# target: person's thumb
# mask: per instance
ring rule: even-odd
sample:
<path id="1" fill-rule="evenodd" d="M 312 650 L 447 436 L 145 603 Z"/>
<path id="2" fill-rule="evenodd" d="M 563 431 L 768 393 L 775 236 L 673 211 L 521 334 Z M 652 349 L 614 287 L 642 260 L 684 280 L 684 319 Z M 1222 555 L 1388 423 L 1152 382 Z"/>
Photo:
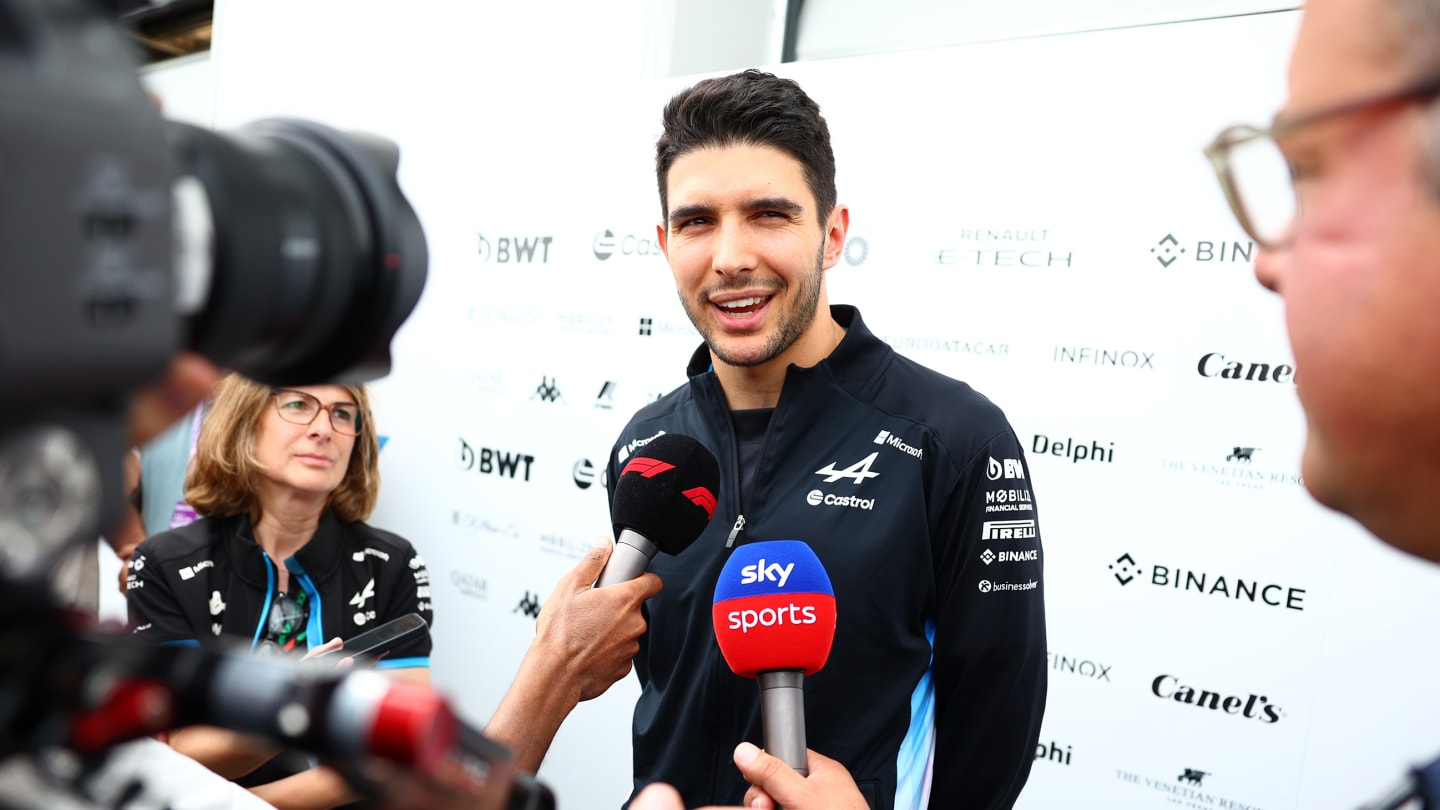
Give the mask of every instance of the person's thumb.
<path id="1" fill-rule="evenodd" d="M 748 742 L 742 742 L 736 748 L 733 755 L 734 762 L 745 778 L 750 784 L 764 791 L 780 805 L 785 806 L 799 802 L 806 779 L 786 763 Z"/>
<path id="2" fill-rule="evenodd" d="M 630 806 L 630 810 L 684 810 L 683 802 L 679 793 L 670 785 L 656 782 L 649 785 L 640 792 Z"/>
<path id="3" fill-rule="evenodd" d="M 591 585 L 596 581 L 613 551 L 613 542 L 608 538 L 601 538 L 596 541 L 572 570 L 572 576 L 577 587 Z"/>

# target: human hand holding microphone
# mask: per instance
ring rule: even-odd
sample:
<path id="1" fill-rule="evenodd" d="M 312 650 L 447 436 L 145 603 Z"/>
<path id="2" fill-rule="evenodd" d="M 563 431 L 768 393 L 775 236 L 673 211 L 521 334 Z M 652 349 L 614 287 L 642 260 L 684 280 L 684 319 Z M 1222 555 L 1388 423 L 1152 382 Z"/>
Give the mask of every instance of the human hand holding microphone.
<path id="1" fill-rule="evenodd" d="M 812 750 L 808 751 L 809 776 L 802 775 L 777 758 L 765 752 L 747 741 L 736 746 L 733 760 L 743 776 L 752 786 L 744 798 L 745 808 L 729 808 L 707 807 L 702 810 L 812 810 L 870 810 L 869 805 L 860 793 L 847 769 L 839 762 Z M 630 805 L 628 810 L 685 810 L 681 796 L 672 786 L 654 782 L 641 791 Z"/>
<path id="2" fill-rule="evenodd" d="M 664 433 L 634 453 L 614 483 L 612 514 L 617 541 L 613 547 L 608 539 L 596 544 L 572 570 L 564 575 L 542 607 L 536 625 L 536 635 L 509 690 L 484 731 L 513 750 L 521 770 L 537 770 L 561 724 L 578 703 L 597 697 L 629 672 L 647 626 L 640 607 L 662 589 L 659 577 L 645 570 L 656 551 L 679 553 L 696 541 L 713 515 L 719 483 L 718 464 L 712 454 L 692 436 Z"/>
<path id="3" fill-rule="evenodd" d="M 761 693 L 765 752 L 745 741 L 735 748 L 734 761 L 752 787 L 744 797 L 747 807 L 795 810 L 868 810 L 868 806 L 843 764 L 806 748 L 803 678 L 823 668 L 833 642 L 836 617 L 835 601 L 830 580 L 814 551 L 802 541 L 784 540 L 745 544 L 735 550 L 721 572 L 711 610 L 717 641 L 728 664 L 739 675 L 757 679 Z M 679 794 L 668 785 L 654 784 L 640 792 L 630 810 L 684 810 Z"/>

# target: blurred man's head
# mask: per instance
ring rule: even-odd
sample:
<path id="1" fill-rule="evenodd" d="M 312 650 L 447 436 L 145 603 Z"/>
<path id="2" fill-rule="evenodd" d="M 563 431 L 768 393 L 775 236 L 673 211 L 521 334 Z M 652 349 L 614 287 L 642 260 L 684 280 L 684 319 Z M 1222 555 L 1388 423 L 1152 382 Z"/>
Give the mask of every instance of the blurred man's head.
<path id="1" fill-rule="evenodd" d="M 1231 190 L 1239 187 L 1237 213 L 1262 246 L 1255 272 L 1262 283 L 1282 296 L 1296 363 L 1297 389 L 1307 417 L 1308 433 L 1302 468 L 1307 487 L 1320 502 L 1352 515 L 1382 539 L 1408 551 L 1440 562 L 1440 111 L 1440 0 L 1313 0 L 1307 3 L 1290 65 L 1287 100 L 1272 130 L 1290 170 L 1295 190 L 1293 219 L 1286 208 L 1281 227 L 1267 232 L 1247 205 L 1237 142 L 1231 151 Z M 1264 194 L 1250 192 L 1254 210 L 1271 207 Z M 1265 136 L 1251 133 L 1252 143 L 1266 144 Z"/>

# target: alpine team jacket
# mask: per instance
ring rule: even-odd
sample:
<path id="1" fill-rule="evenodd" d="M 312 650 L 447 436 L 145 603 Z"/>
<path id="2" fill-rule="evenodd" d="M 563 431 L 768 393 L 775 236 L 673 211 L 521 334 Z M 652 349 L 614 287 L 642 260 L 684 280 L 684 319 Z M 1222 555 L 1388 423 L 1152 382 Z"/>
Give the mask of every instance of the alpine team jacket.
<path id="1" fill-rule="evenodd" d="M 699 540 L 679 555 L 657 554 L 650 566 L 664 581 L 664 591 L 647 602 L 648 627 L 634 665 L 642 687 L 633 718 L 635 789 L 657 780 L 676 785 L 688 805 L 740 804 L 747 786 L 730 758 L 742 739 L 763 746 L 758 683 L 731 673 L 716 644 L 711 609 L 716 582 L 733 544 L 795 538 L 811 545 L 832 581 L 838 613 L 834 643 L 826 667 L 804 680 L 807 746 L 845 764 L 873 808 L 929 808 L 974 810 L 1011 807 L 1030 774 L 1046 698 L 1046 646 L 1040 541 L 1023 449 L 1001 410 L 968 386 L 902 357 L 867 330 L 856 308 L 836 306 L 831 313 L 849 332 L 828 359 L 809 369 L 791 366 L 767 431 L 751 491 L 739 492 L 737 449 L 726 400 L 703 345 L 691 361 L 689 383 L 637 412 L 618 439 L 608 463 L 606 481 L 612 487 L 627 459 L 660 433 L 689 434 L 713 451 L 721 466 L 716 514 Z"/>
<path id="2" fill-rule="evenodd" d="M 242 515 L 226 518 L 208 518 L 150 537 L 138 546 L 129 565 L 127 596 L 131 629 L 142 638 L 164 643 L 211 643 L 223 637 L 239 637 L 253 649 L 261 641 L 276 590 L 276 566 L 253 539 L 249 517 Z M 334 637 L 348 638 L 381 623 L 415 611 L 433 626 L 428 570 L 408 540 L 360 522 L 342 523 L 327 509 L 311 541 L 284 562 L 290 574 L 291 589 L 303 588 L 308 597 L 307 646 L 317 646 Z M 429 667 L 431 639 L 428 631 L 405 638 L 376 664 L 377 669 Z"/>

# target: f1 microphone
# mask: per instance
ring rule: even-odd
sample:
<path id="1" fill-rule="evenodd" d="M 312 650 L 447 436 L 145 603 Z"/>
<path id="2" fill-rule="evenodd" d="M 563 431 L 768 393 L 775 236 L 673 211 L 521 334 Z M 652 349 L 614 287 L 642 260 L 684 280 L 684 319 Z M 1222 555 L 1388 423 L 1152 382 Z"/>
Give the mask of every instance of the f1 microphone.
<path id="1" fill-rule="evenodd" d="M 836 605 L 830 578 L 812 549 L 800 540 L 750 542 L 735 549 L 722 570 L 716 588 L 712 611 L 715 635 L 725 660 L 736 674 L 760 681 L 765 750 L 804 774 L 808 774 L 804 705 L 803 676 L 813 674 L 824 666 L 832 646 L 836 623 Z"/>
<path id="2" fill-rule="evenodd" d="M 634 579 L 644 572 L 658 550 L 677 555 L 690 546 L 704 530 L 715 512 L 720 479 L 718 463 L 713 454 L 694 438 L 685 434 L 665 433 L 646 444 L 627 461 L 616 481 L 612 503 L 612 516 L 616 542 L 612 555 L 596 582 L 598 588 Z"/>

